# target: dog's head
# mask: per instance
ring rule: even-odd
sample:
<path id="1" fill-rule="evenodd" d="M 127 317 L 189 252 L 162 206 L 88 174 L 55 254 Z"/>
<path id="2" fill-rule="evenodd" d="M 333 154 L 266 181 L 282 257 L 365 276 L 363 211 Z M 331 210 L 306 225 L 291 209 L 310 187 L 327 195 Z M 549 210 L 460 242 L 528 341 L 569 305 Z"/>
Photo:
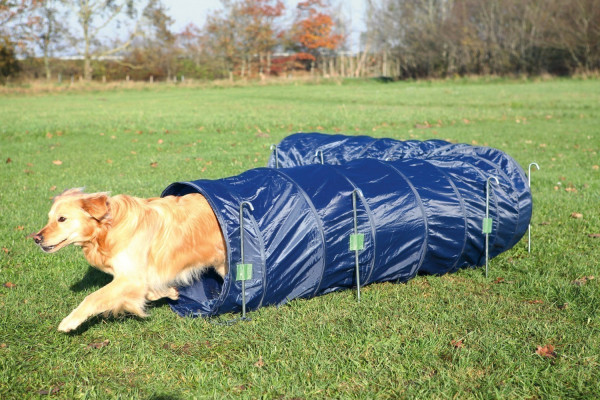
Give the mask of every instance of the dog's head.
<path id="1" fill-rule="evenodd" d="M 32 236 L 35 242 L 41 247 L 44 252 L 53 253 L 70 244 L 80 245 L 93 239 L 101 225 L 107 217 L 109 212 L 109 198 L 107 194 L 103 193 L 86 194 L 80 189 L 70 189 L 55 198 L 49 214 L 49 219 L 47 225 L 37 233 Z"/>

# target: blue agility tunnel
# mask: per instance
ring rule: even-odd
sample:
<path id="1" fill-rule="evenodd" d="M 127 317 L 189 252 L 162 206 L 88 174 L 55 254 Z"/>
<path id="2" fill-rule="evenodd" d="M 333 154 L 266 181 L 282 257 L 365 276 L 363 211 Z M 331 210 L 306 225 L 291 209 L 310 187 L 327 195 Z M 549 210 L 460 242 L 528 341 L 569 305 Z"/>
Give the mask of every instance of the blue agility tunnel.
<path id="1" fill-rule="evenodd" d="M 443 167 L 444 160 L 463 165 L 462 172 L 479 171 L 487 177 L 494 176 L 500 181 L 500 187 L 494 187 L 494 192 L 501 204 L 499 224 L 508 221 L 516 220 L 514 236 L 503 230 L 494 245 L 497 249 L 494 255 L 515 245 L 527 228 L 532 213 L 532 201 L 527 176 L 519 164 L 507 154 L 495 148 L 462 144 L 455 144 L 441 140 L 418 141 L 414 140 L 402 141 L 386 138 L 374 138 L 367 136 L 332 135 L 319 133 L 298 133 L 288 136 L 275 146 L 268 161 L 268 166 L 273 168 L 282 167 L 292 167 L 320 163 L 338 165 L 357 159 L 372 158 L 387 161 L 402 159 L 414 159 L 429 160 Z"/>
<path id="2" fill-rule="evenodd" d="M 527 187 L 514 194 L 513 185 L 488 164 L 469 154 L 452 153 L 429 159 L 405 158 L 388 161 L 372 158 L 360 158 L 338 165 L 314 164 L 288 168 L 260 168 L 247 171 L 238 176 L 221 179 L 173 183 L 163 191 L 163 196 L 200 193 L 206 197 L 216 214 L 226 241 L 229 273 L 223 280 L 211 270 L 190 286 L 180 288 L 180 299 L 171 305 L 179 315 L 212 316 L 228 312 L 240 312 L 244 306 L 250 311 L 266 305 L 279 305 L 296 298 L 309 298 L 342 289 L 384 281 L 407 281 L 418 273 L 443 274 L 464 267 L 482 265 L 486 259 L 482 224 L 485 216 L 487 179 L 495 174 L 500 182 L 489 195 L 489 216 L 494 220 L 490 236 L 490 257 L 514 246 L 526 231 L 531 213 L 531 196 Z"/>

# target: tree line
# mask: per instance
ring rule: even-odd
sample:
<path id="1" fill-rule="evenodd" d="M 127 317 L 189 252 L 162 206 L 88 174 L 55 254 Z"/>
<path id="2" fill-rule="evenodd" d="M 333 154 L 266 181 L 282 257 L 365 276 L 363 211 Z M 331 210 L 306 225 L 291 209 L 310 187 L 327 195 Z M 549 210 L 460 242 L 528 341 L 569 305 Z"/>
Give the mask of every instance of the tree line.
<path id="1" fill-rule="evenodd" d="M 221 8 L 210 13 L 202 27 L 192 23 L 179 32 L 172 30 L 173 20 L 162 0 L 0 0 L 0 74 L 5 78 L 19 74 L 50 79 L 59 75 L 65 78 L 77 76 L 83 79 L 113 79 L 154 80 L 190 78 L 209 79 L 279 75 L 294 71 L 317 71 L 324 59 L 343 48 L 345 36 L 339 31 L 343 23 L 336 18 L 334 8 L 329 0 L 310 0 L 300 1 L 287 11 L 283 0 L 221 0 Z"/>
<path id="2" fill-rule="evenodd" d="M 394 79 L 482 74 L 551 74 L 564 75 L 600 70 L 600 0 L 366 0 L 365 31 L 361 33 L 360 48 L 348 49 L 349 20 L 342 11 L 343 2 L 332 0 L 308 0 L 292 2 L 281 0 L 221 0 L 221 8 L 210 13 L 202 26 L 190 24 L 177 33 L 172 27 L 174 22 L 162 0 L 0 0 L 0 80 L 23 78 L 120 80 L 229 79 L 312 74 L 335 76 L 379 76 Z"/>
<path id="3" fill-rule="evenodd" d="M 382 57 L 382 74 L 401 77 L 444 76 L 471 74 L 547 74 L 568 75 L 578 72 L 597 71 L 600 67 L 600 0 L 374 0 L 370 0 L 367 21 L 366 43 L 372 51 Z"/>

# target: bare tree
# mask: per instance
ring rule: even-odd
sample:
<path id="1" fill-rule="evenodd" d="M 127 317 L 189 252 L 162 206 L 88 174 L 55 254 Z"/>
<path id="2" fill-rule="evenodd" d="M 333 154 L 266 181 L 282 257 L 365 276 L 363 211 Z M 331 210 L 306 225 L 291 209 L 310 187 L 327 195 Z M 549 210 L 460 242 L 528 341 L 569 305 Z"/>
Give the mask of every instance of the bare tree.
<path id="1" fill-rule="evenodd" d="M 17 58 L 18 52 L 23 53 L 27 46 L 27 32 L 38 20 L 32 15 L 38 7 L 42 4 L 42 0 L 0 0 L 0 81 L 3 81 L 11 76 L 17 74 L 20 70 L 20 64 Z"/>
<path id="2" fill-rule="evenodd" d="M 385 54 L 390 53 L 399 61 L 404 72 L 410 75 L 418 70 L 428 76 L 436 71 L 448 69 L 447 65 L 439 65 L 447 63 L 448 41 L 448 20 L 451 16 L 451 10 L 454 2 L 450 0 L 389 0 L 375 1 L 369 1 L 367 22 L 369 33 L 367 37 L 374 49 Z"/>
<path id="3" fill-rule="evenodd" d="M 81 46 L 78 51 L 84 57 L 84 78 L 89 81 L 92 77 L 91 60 L 116 54 L 130 46 L 133 40 L 139 33 L 140 11 L 158 0 L 65 0 L 66 4 L 76 15 L 80 30 L 79 35 L 73 35 L 74 41 Z M 103 32 L 110 26 L 114 24 L 119 28 L 126 23 L 134 23 L 133 29 L 129 31 L 126 39 L 113 46 L 105 47 L 101 42 Z"/>
<path id="4" fill-rule="evenodd" d="M 51 79 L 50 59 L 55 52 L 61 50 L 65 47 L 64 40 L 66 36 L 67 28 L 64 22 L 66 18 L 63 0 L 46 0 L 39 5 L 31 14 L 32 23 L 26 25 L 23 29 L 23 37 L 29 52 L 34 56 L 39 56 L 40 52 L 44 63 L 44 71 L 47 80 Z"/>
<path id="5" fill-rule="evenodd" d="M 551 22 L 546 33 L 547 43 L 567 53 L 578 69 L 587 71 L 600 68 L 600 0 L 572 0 L 567 2 L 552 0 Z"/>
<path id="6" fill-rule="evenodd" d="M 23 24 L 32 24 L 32 14 L 36 9 L 42 5 L 43 1 L 41 0 L 0 0 L 0 33 L 4 36 L 10 36 L 9 33 L 15 34 L 15 28 L 19 27 Z"/>
<path id="7" fill-rule="evenodd" d="M 367 19 L 367 42 L 383 63 L 389 63 L 388 52 L 400 69 L 399 76 L 443 76 L 468 73 L 490 73 L 494 74 L 554 72 L 561 73 L 600 68 L 600 0 L 400 0 L 369 0 Z"/>
<path id="8" fill-rule="evenodd" d="M 188 57 L 192 59 L 196 67 L 200 67 L 202 55 L 205 51 L 205 43 L 204 32 L 199 27 L 192 23 L 189 23 L 177 36 L 178 43 L 182 50 Z"/>
<path id="9" fill-rule="evenodd" d="M 143 16 L 143 27 L 142 32 L 144 43 L 144 49 L 148 56 L 147 60 L 152 67 L 156 69 L 161 70 L 168 80 L 172 79 L 176 74 L 176 60 L 180 50 L 175 46 L 176 39 L 176 35 L 172 32 L 170 27 L 174 22 L 172 18 L 167 14 L 167 10 L 161 2 L 155 2 L 144 9 Z"/>
<path id="10" fill-rule="evenodd" d="M 242 31 L 243 26 L 237 23 L 235 17 L 239 12 L 239 8 L 234 2 L 221 0 L 226 12 L 220 11 L 216 11 L 208 16 L 205 26 L 207 50 L 211 56 L 219 60 L 222 64 L 222 68 L 228 76 L 230 80 L 233 80 L 234 67 L 239 60 L 242 53 L 240 39 L 243 35 Z"/>

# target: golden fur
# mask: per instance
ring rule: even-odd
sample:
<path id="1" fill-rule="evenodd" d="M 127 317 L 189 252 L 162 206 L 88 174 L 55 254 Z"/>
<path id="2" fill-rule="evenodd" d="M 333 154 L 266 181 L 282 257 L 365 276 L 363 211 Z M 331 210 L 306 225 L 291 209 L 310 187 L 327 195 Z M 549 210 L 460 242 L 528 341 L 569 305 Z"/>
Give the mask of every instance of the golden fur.
<path id="1" fill-rule="evenodd" d="M 144 310 L 147 300 L 153 301 L 165 297 L 177 300 L 176 284 L 190 283 L 193 278 L 209 267 L 213 267 L 223 277 L 227 272 L 225 242 L 214 212 L 201 194 L 190 194 L 180 197 L 173 196 L 145 199 L 122 195 L 111 197 L 104 193 L 85 194 L 79 189 L 70 189 L 56 198 L 49 213 L 49 223 L 33 237 L 45 252 L 52 253 L 70 244 L 81 246 L 88 262 L 93 266 L 114 276 L 112 282 L 86 297 L 83 302 L 60 323 L 58 330 L 65 332 L 74 330 L 90 317 L 102 313 L 118 314 L 125 311 L 142 317 L 146 315 Z"/>

